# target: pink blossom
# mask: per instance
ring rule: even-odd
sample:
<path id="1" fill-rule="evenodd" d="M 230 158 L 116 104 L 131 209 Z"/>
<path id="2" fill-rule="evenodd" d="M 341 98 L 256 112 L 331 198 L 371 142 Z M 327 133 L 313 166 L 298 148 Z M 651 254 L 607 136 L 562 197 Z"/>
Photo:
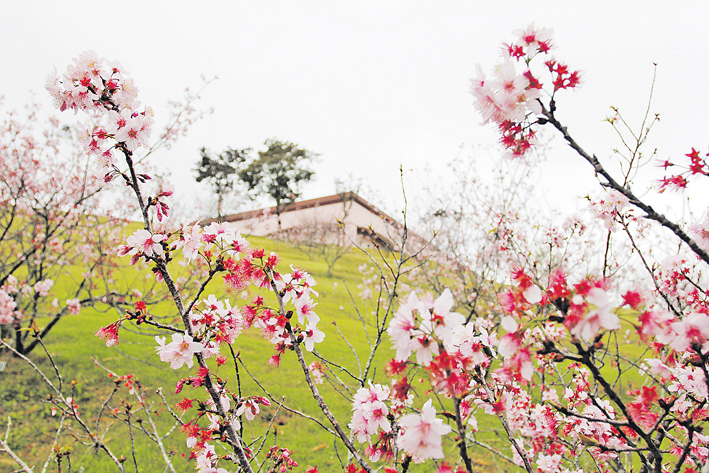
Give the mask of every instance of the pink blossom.
<path id="1" fill-rule="evenodd" d="M 98 330 L 95 335 L 105 341 L 107 347 L 118 345 L 120 341 L 119 338 L 118 332 L 120 324 L 116 322 L 109 325 Z"/>
<path id="2" fill-rule="evenodd" d="M 657 336 L 660 343 L 669 343 L 672 337 L 669 323 L 674 317 L 670 314 L 661 310 L 652 310 L 648 311 L 645 311 L 638 316 L 638 320 L 641 324 L 639 332 L 641 335 L 650 336 Z"/>
<path id="3" fill-rule="evenodd" d="M 551 37 L 554 30 L 547 28 L 536 28 L 533 21 L 525 30 L 515 30 L 513 33 L 519 36 L 518 40 L 515 44 L 528 49 L 524 52 L 524 56 L 530 57 L 538 53 L 546 53 L 552 48 Z"/>
<path id="4" fill-rule="evenodd" d="M 450 311 L 454 304 L 453 295 L 449 289 L 445 289 L 441 295 L 432 302 L 425 301 L 425 308 L 419 308 L 422 321 L 420 326 L 421 330 L 428 334 L 435 334 L 444 344 L 450 341 L 454 330 L 465 323 L 465 316 L 459 313 Z"/>
<path id="5" fill-rule="evenodd" d="M 610 330 L 615 330 L 620 328 L 619 318 L 616 314 L 612 312 L 614 305 L 609 299 L 605 290 L 595 287 L 589 290 L 586 300 L 596 307 L 587 314 L 571 329 L 571 333 L 589 343 L 599 332 L 603 328 Z"/>
<path id="6" fill-rule="evenodd" d="M 444 458 L 442 447 L 442 436 L 448 434 L 452 429 L 441 420 L 436 417 L 436 411 L 432 404 L 432 400 L 429 399 L 423 406 L 420 414 L 410 414 L 405 416 L 400 419 L 399 424 L 403 431 L 397 438 L 397 444 L 399 448 L 412 455 L 419 461 L 431 458 L 437 459 Z"/>
<path id="7" fill-rule="evenodd" d="M 205 443 L 204 448 L 199 452 L 195 458 L 197 469 L 199 473 L 229 473 L 225 468 L 217 468 L 217 462 L 219 457 L 216 453 L 213 445 Z"/>
<path id="8" fill-rule="evenodd" d="M 518 332 L 519 325 L 512 316 L 503 316 L 501 320 L 501 327 L 508 332 L 500 339 L 497 351 L 502 357 L 510 357 L 517 353 L 521 346 L 523 333 Z"/>
<path id="9" fill-rule="evenodd" d="M 0 288 L 0 324 L 8 324 L 12 323 L 13 319 L 16 314 L 17 305 L 14 299 L 4 290 Z"/>
<path id="10" fill-rule="evenodd" d="M 314 290 L 313 286 L 317 285 L 315 279 L 307 272 L 298 268 L 294 268 L 292 264 L 290 267 L 292 271 L 292 280 L 297 281 L 301 288 L 301 296 L 307 296 L 311 293 L 317 297 L 320 294 Z"/>
<path id="11" fill-rule="evenodd" d="M 421 304 L 415 293 L 411 293 L 407 298 L 405 303 L 401 305 L 390 322 L 387 332 L 396 350 L 396 354 L 395 359 L 401 361 L 408 359 L 416 345 L 414 338 L 423 335 L 422 331 L 418 330 L 414 313 Z"/>
<path id="12" fill-rule="evenodd" d="M 490 349 L 493 341 L 487 331 L 483 328 L 478 329 L 479 335 L 474 335 L 476 330 L 474 322 L 470 322 L 464 326 L 462 325 L 455 329 L 451 341 L 450 345 L 445 348 L 452 353 L 459 351 L 465 357 L 470 359 L 473 365 L 485 365 L 489 364 L 490 359 L 485 352 L 486 347 Z"/>
<path id="13" fill-rule="evenodd" d="M 698 246 L 704 250 L 709 252 L 709 214 L 700 222 L 694 224 L 690 226 L 690 231 L 695 237 Z"/>
<path id="14" fill-rule="evenodd" d="M 649 372 L 653 375 L 668 379 L 673 375 L 669 367 L 660 360 L 658 359 L 647 359 L 645 360 L 649 368 Z"/>
<path id="15" fill-rule="evenodd" d="M 12 294 L 18 292 L 18 281 L 16 277 L 12 275 L 8 275 L 6 279 L 6 281 L 2 288 L 3 289 L 5 290 L 7 294 Z"/>
<path id="16" fill-rule="evenodd" d="M 204 228 L 202 236 L 203 241 L 207 243 L 214 243 L 223 242 L 230 246 L 237 237 L 237 230 L 228 223 L 226 222 L 212 222 L 211 224 Z"/>
<path id="17" fill-rule="evenodd" d="M 181 239 L 175 244 L 175 248 L 182 248 L 183 259 L 190 264 L 194 257 L 198 255 L 200 250 L 204 245 L 202 238 L 202 230 L 200 225 L 196 224 L 191 226 L 187 225 L 183 226 Z"/>
<path id="18" fill-rule="evenodd" d="M 372 385 L 370 381 L 370 388 L 368 389 L 363 387 L 359 388 L 353 399 L 353 414 L 351 422 L 349 426 L 352 430 L 358 441 L 362 443 L 368 441 L 369 437 L 376 434 L 379 428 L 386 432 L 391 432 L 391 425 L 387 418 L 389 411 L 384 401 L 388 399 L 390 394 L 390 388 L 378 384 Z"/>
<path id="19" fill-rule="evenodd" d="M 312 301 L 309 297 L 305 296 L 301 296 L 295 300 L 294 305 L 295 305 L 299 323 L 305 323 L 306 318 L 309 324 L 313 324 L 317 323 L 321 318 L 314 312 L 314 308 L 317 304 Z"/>
<path id="20" fill-rule="evenodd" d="M 307 327 L 303 332 L 304 338 L 304 344 L 307 351 L 312 352 L 314 348 L 314 343 L 320 343 L 324 340 L 325 336 L 323 332 L 318 329 L 315 323 L 310 323 Z"/>
<path id="21" fill-rule="evenodd" d="M 192 337 L 186 334 L 184 335 L 176 333 L 172 335 L 172 342 L 165 344 L 165 337 L 156 336 L 155 339 L 159 346 L 155 348 L 160 357 L 161 361 L 170 363 L 170 367 L 174 369 L 180 369 L 185 363 L 190 369 L 194 362 L 193 358 L 194 354 L 201 352 L 203 348 L 202 344 L 193 341 Z"/>
<path id="22" fill-rule="evenodd" d="M 540 288 L 536 286 L 532 285 L 525 289 L 522 294 L 529 304 L 535 304 L 539 303 L 542 299 L 543 294 Z"/>
<path id="23" fill-rule="evenodd" d="M 413 351 L 416 353 L 417 363 L 427 366 L 430 364 L 434 357 L 440 355 L 440 350 L 437 341 L 428 335 L 423 335 L 411 340 Z"/>
<path id="24" fill-rule="evenodd" d="M 541 96 L 538 89 L 530 88 L 530 80 L 522 73 L 518 73 L 513 62 L 508 60 L 495 67 L 495 78 L 487 80 L 481 68 L 478 65 L 478 78 L 472 81 L 471 93 L 476 98 L 475 106 L 482 115 L 485 123 L 493 122 L 499 125 L 508 122 L 522 122 L 528 113 L 538 114 L 542 111 L 537 99 Z"/>
<path id="25" fill-rule="evenodd" d="M 125 109 L 120 111 L 114 111 L 112 110 L 108 112 L 108 123 L 106 127 L 106 131 L 110 134 L 114 135 L 127 126 L 128 122 L 131 118 L 132 114 L 132 110 Z"/>
<path id="26" fill-rule="evenodd" d="M 310 374 L 312 379 L 315 384 L 323 384 L 323 376 L 322 367 L 317 361 L 313 361 L 308 367 Z"/>
<path id="27" fill-rule="evenodd" d="M 44 297 L 48 295 L 49 291 L 53 285 L 54 284 L 52 280 L 51 279 L 47 279 L 40 282 L 38 282 L 34 285 L 34 289 L 40 296 Z"/>
<path id="28" fill-rule="evenodd" d="M 560 454 L 548 455 L 540 453 L 536 463 L 539 473 L 554 473 L 559 471 L 559 467 L 562 458 Z"/>
<path id="29" fill-rule="evenodd" d="M 615 229 L 615 220 L 630 204 L 629 200 L 625 195 L 614 189 L 609 189 L 605 197 L 598 202 L 592 203 L 592 209 L 596 212 L 598 217 L 602 219 L 605 223 L 606 228 L 613 230 Z"/>
<path id="30" fill-rule="evenodd" d="M 133 255 L 131 264 L 135 263 L 140 255 L 144 255 L 147 257 L 161 256 L 164 252 L 160 242 L 164 241 L 167 237 L 162 234 L 152 234 L 148 231 L 144 229 L 137 229 L 132 235 L 127 238 L 127 245 L 119 245 L 118 255 L 123 256 L 128 254 Z"/>
<path id="31" fill-rule="evenodd" d="M 245 401 L 236 409 L 235 414 L 238 416 L 244 414 L 248 421 L 252 421 L 255 417 L 260 411 L 259 404 L 257 400 L 249 399 Z"/>
<path id="32" fill-rule="evenodd" d="M 139 115 L 129 119 L 124 127 L 117 131 L 114 138 L 119 142 L 124 142 L 129 151 L 135 151 L 140 146 L 147 146 L 149 136 L 146 130 L 143 115 Z"/>
<path id="33" fill-rule="evenodd" d="M 671 324 L 672 329 L 676 334 L 676 336 L 670 345 L 674 349 L 678 351 L 687 351 L 693 344 L 700 345 L 703 353 L 709 348 L 709 315 L 703 313 L 693 312 L 680 321 Z"/>
<path id="34" fill-rule="evenodd" d="M 67 307 L 68 307 L 71 314 L 73 315 L 77 315 L 80 313 L 80 309 L 81 307 L 80 302 L 78 298 L 76 298 L 72 299 L 66 300 Z"/>
<path id="35" fill-rule="evenodd" d="M 531 355 L 528 349 L 524 348 L 519 350 L 513 355 L 505 360 L 504 367 L 513 372 L 518 372 L 524 380 L 529 381 L 532 379 L 534 372 L 534 365 L 531 358 Z"/>

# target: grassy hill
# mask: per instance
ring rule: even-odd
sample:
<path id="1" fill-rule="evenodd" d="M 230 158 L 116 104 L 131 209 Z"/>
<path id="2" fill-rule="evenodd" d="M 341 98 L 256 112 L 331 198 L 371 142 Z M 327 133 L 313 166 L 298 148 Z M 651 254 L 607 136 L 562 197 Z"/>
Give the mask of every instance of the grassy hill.
<path id="1" fill-rule="evenodd" d="M 134 374 L 148 393 L 146 404 L 153 403 L 154 419 L 163 434 L 174 424 L 154 389 L 161 386 L 168 402 L 172 407 L 184 398 L 202 397 L 201 390 L 185 387 L 179 396 L 173 393 L 178 379 L 194 374 L 186 368 L 176 371 L 159 361 L 154 349 L 156 344 L 152 336 L 137 333 L 137 327 L 122 330 L 120 345 L 109 348 L 93 334 L 119 317 L 115 312 L 86 308 L 77 316 L 66 317 L 47 337 L 46 344 L 64 379 L 64 392 L 67 396 L 74 389 L 74 398 L 83 417 L 94 425 L 103 400 L 112 392 L 115 383 L 94 361 L 120 375 Z M 361 278 L 358 266 L 368 261 L 367 256 L 355 251 L 349 253 L 336 266 L 333 277 L 325 277 L 327 268 L 324 262 L 310 261 L 301 253 L 287 245 L 251 237 L 251 243 L 279 253 L 282 258 L 282 271 L 288 271 L 288 264 L 305 268 L 317 279 L 319 325 L 326 334 L 326 341 L 316 348 L 326 357 L 359 374 L 358 361 L 339 333 L 344 334 L 364 364 L 369 351 L 361 321 L 354 310 L 348 288 L 356 299 Z M 0 419 L 11 418 L 12 424 L 8 438 L 10 446 L 39 472 L 47 459 L 60 419 L 51 415 L 51 405 L 44 402 L 50 390 L 27 364 L 5 352 L 0 352 L 0 361 L 7 362 L 6 369 L 0 373 Z M 271 346 L 253 329 L 239 337 L 234 347 L 247 367 L 261 383 L 260 388 L 240 366 L 238 375 L 244 395 L 265 395 L 263 388 L 275 399 L 319 419 L 324 419 L 309 391 L 293 353 L 286 353 L 279 369 L 266 363 L 274 351 Z M 316 423 L 281 409 L 274 403 L 255 423 L 253 430 L 246 421 L 244 436 L 260 434 L 271 424 L 266 450 L 274 443 L 275 432 L 278 445 L 290 448 L 301 467 L 318 464 L 321 471 L 335 471 L 341 469 L 332 441 Z M 78 436 L 65 429 L 59 439 L 58 446 L 71 449 L 71 464 L 84 466 L 85 471 L 111 471 L 115 468 L 105 455 L 81 444 Z M 124 424 L 110 417 L 98 427 L 101 434 L 109 427 L 104 441 L 125 458 L 127 471 L 133 471 L 128 431 Z M 154 471 L 163 464 L 157 447 L 134 432 L 136 440 L 136 458 L 143 471 Z M 345 424 L 350 420 L 351 393 L 337 391 L 326 383 L 321 388 L 336 416 Z M 190 455 L 182 433 L 174 432 L 164 440 L 166 449 L 174 453 L 176 471 L 193 471 L 192 464 L 179 457 Z M 56 380 L 53 369 L 42 350 L 35 350 L 30 357 L 51 380 Z M 238 377 L 232 361 L 219 368 L 218 374 L 235 390 Z M 137 400 L 121 387 L 109 405 L 123 411 L 122 399 L 135 405 Z M 219 283 L 210 287 L 219 296 L 226 295 L 234 305 L 243 303 L 239 294 L 226 294 Z M 388 341 L 383 344 L 376 365 L 381 366 L 390 355 Z M 0 453 L 0 471 L 11 469 L 14 462 Z M 367 303 L 357 300 L 363 314 L 373 310 Z M 386 382 L 384 373 L 375 371 L 376 382 Z M 62 300 L 61 284 L 56 284 L 56 297 Z M 150 308 L 155 312 L 171 310 L 167 306 Z M 341 461 L 348 461 L 344 449 L 340 446 Z M 254 451 L 263 440 L 254 437 Z M 56 463 L 50 462 L 49 471 L 56 471 Z M 306 352 L 308 363 L 317 358 Z M 345 381 L 356 390 L 351 378 Z M 183 420 L 190 420 L 191 409 Z"/>
<path id="2" fill-rule="evenodd" d="M 179 395 L 174 394 L 176 382 L 194 372 L 188 369 L 172 370 L 155 355 L 155 342 L 149 330 L 127 325 L 121 333 L 121 345 L 109 348 L 93 334 L 119 317 L 115 312 L 86 308 L 77 316 L 68 316 L 57 325 L 46 340 L 46 347 L 63 374 L 63 393 L 74 398 L 82 415 L 117 454 L 125 458 L 126 471 L 134 471 L 129 432 L 123 421 L 126 403 L 135 408 L 138 401 L 122 386 L 107 405 L 118 411 L 118 417 L 104 414 L 103 421 L 96 426 L 96 418 L 105 400 L 113 391 L 115 383 L 96 362 L 120 375 L 135 374 L 147 394 L 145 402 L 161 435 L 169 434 L 162 440 L 178 472 L 194 471 L 184 436 L 174 426 L 170 413 L 155 391 L 160 386 L 171 409 L 184 398 L 203 398 L 202 390 L 186 386 Z M 250 239 L 252 245 L 280 253 L 282 272 L 292 265 L 307 269 L 317 280 L 319 325 L 327 337 L 317 348 L 323 356 L 358 374 L 369 352 L 369 344 L 362 328 L 362 323 L 353 306 L 353 297 L 363 317 L 369 317 L 373 309 L 371 302 L 359 300 L 357 287 L 363 279 L 357 267 L 369 261 L 367 256 L 355 250 L 347 254 L 336 266 L 333 277 L 326 276 L 327 266 L 324 262 L 308 260 L 304 254 L 285 244 L 255 237 Z M 8 436 L 9 445 L 37 471 L 41 471 L 49 456 L 60 420 L 59 415 L 52 415 L 51 406 L 46 400 L 50 390 L 28 364 L 0 350 L 0 360 L 8 363 L 0 375 L 0 423 L 12 422 Z M 238 338 L 234 346 L 249 371 L 260 381 L 258 385 L 241 365 L 237 371 L 231 360 L 216 372 L 235 391 L 238 383 L 244 395 L 268 396 L 327 423 L 312 397 L 292 352 L 287 352 L 279 368 L 266 364 L 273 353 L 272 346 L 253 329 Z M 244 421 L 244 439 L 251 439 L 251 449 L 266 451 L 274 444 L 289 448 L 301 471 L 310 465 L 318 465 L 320 472 L 341 471 L 340 462 L 349 462 L 343 445 L 334 446 L 333 440 L 318 424 L 279 407 L 274 403 L 252 422 Z M 81 430 L 66 422 L 57 444 L 64 451 L 69 451 L 74 471 L 94 472 L 115 471 L 115 467 L 104 453 L 82 444 Z M 351 392 L 324 383 L 321 392 L 345 428 L 351 417 L 351 398 L 357 384 L 344 373 L 335 373 L 349 385 Z M 136 458 L 141 471 L 164 471 L 160 450 L 141 433 L 134 431 Z M 495 420 L 480 415 L 479 439 L 508 453 L 510 445 L 499 436 L 499 427 Z M 511 471 L 516 470 L 480 447 L 471 451 L 477 471 Z M 53 382 L 57 381 L 52 367 L 42 350 L 36 350 L 30 357 Z M 203 297 L 213 292 L 237 305 L 243 304 L 240 294 L 228 294 L 217 282 Z M 380 348 L 374 366 L 382 367 L 392 355 L 388 338 Z M 17 467 L 6 454 L 0 453 L 0 471 L 11 471 Z M 150 308 L 153 313 L 169 313 L 175 311 L 167 303 Z M 629 341 L 629 354 L 639 356 L 645 348 Z M 374 372 L 374 382 L 389 383 L 382 369 Z M 434 396 L 425 391 L 427 383 L 413 387 L 420 396 Z M 641 383 L 628 372 L 623 379 L 625 383 Z M 55 284 L 56 297 L 63 300 L 62 283 Z M 137 415 L 149 431 L 149 421 L 141 411 Z M 446 439 L 445 449 L 455 450 L 454 439 Z M 195 415 L 193 408 L 182 418 L 186 423 Z M 429 471 L 419 465 L 412 465 L 411 472 Z M 57 471 L 57 463 L 50 461 L 47 471 Z M 61 471 L 67 471 L 68 459 L 64 457 Z M 610 374 L 615 368 L 609 364 L 603 369 Z M 306 353 L 307 363 L 316 359 L 312 354 Z M 266 439 L 260 437 L 267 429 L 269 433 Z M 343 342 L 341 333 L 347 337 L 348 344 Z M 127 274 L 136 268 L 126 266 Z"/>

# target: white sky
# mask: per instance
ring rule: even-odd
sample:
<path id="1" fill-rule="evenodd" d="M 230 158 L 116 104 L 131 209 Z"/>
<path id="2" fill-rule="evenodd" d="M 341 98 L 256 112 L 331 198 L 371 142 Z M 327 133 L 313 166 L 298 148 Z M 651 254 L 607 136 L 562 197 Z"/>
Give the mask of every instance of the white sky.
<path id="1" fill-rule="evenodd" d="M 157 155 L 157 164 L 171 169 L 179 191 L 187 194 L 196 188 L 193 169 L 202 145 L 218 152 L 229 146 L 262 148 L 263 140 L 273 137 L 294 142 L 321 155 L 316 181 L 305 188 L 305 199 L 334 193 L 334 179 L 351 173 L 378 190 L 389 209 L 401 206 L 398 166 L 405 166 L 410 195 L 431 176 L 422 171 L 427 165 L 435 171 L 474 145 L 495 143 L 497 136 L 491 126 L 481 127 L 468 87 L 478 62 L 488 71 L 499 59 L 501 42 L 514 40 L 512 31 L 532 23 L 554 29 L 555 55 L 583 73 L 583 87 L 558 97 L 559 114 L 582 145 L 602 158 L 618 143 L 610 127 L 602 122 L 612 104 L 622 109 L 632 123 L 637 123 L 647 103 L 654 61 L 658 68 L 653 110 L 662 115 L 652 142 L 663 159 L 682 155 L 693 146 L 706 152 L 709 99 L 707 92 L 709 29 L 709 3 L 702 1 L 667 2 L 653 1 L 387 1 L 146 1 L 96 2 L 24 0 L 4 3 L 0 8 L 0 65 L 0 91 L 9 107 L 18 107 L 30 100 L 30 91 L 49 106 L 43 86 L 46 74 L 56 67 L 61 73 L 80 52 L 93 48 L 99 55 L 122 62 L 140 89 L 139 99 L 155 108 L 159 124 L 168 98 L 181 97 L 184 86 L 198 87 L 201 74 L 220 77 L 202 94 L 204 107 L 214 107 L 215 113 L 192 128 L 189 136 L 169 151 Z M 588 193 L 593 181 L 587 165 L 560 143 L 552 151 L 541 185 L 548 200 L 555 203 Z"/>

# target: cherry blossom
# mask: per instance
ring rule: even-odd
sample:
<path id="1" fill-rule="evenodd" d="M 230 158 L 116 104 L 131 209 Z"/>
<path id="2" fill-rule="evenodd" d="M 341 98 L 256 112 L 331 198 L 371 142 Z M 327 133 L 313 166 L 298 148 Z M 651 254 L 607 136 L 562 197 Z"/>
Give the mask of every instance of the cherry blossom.
<path id="1" fill-rule="evenodd" d="M 397 443 L 398 447 L 410 454 L 419 462 L 431 458 L 437 459 L 444 458 L 442 447 L 442 436 L 448 434 L 452 429 L 441 420 L 436 417 L 436 410 L 432 405 L 432 400 L 429 399 L 423 406 L 420 414 L 410 414 L 403 417 L 399 420 L 399 424 L 403 431 L 397 438 Z"/>
<path id="2" fill-rule="evenodd" d="M 316 326 L 317 325 L 311 322 L 303 332 L 304 338 L 304 343 L 306 350 L 312 352 L 314 348 L 315 343 L 320 343 L 324 341 L 325 336 L 324 332 L 320 331 Z"/>
<path id="3" fill-rule="evenodd" d="M 559 466 L 561 462 L 561 455 L 559 454 L 550 455 L 540 454 L 537 460 L 537 467 L 540 472 L 549 473 L 553 473 L 559 471 Z"/>
<path id="4" fill-rule="evenodd" d="M 191 368 L 194 362 L 194 354 L 201 352 L 204 348 L 202 344 L 194 341 L 191 335 L 173 334 L 171 343 L 166 344 L 165 337 L 156 336 L 155 339 L 158 344 L 156 351 L 160 357 L 161 361 L 170 363 L 170 367 L 177 370 L 186 364 L 188 368 Z"/>
<path id="5" fill-rule="evenodd" d="M 693 312 L 681 320 L 671 324 L 671 328 L 675 332 L 676 336 L 670 344 L 674 349 L 681 352 L 687 350 L 694 345 L 700 346 L 703 353 L 709 349 L 709 314 Z"/>
<path id="6" fill-rule="evenodd" d="M 70 299 L 66 301 L 67 306 L 69 310 L 72 315 L 78 315 L 80 312 L 81 307 L 80 302 L 78 298 L 73 298 L 75 299 Z"/>
<path id="7" fill-rule="evenodd" d="M 705 251 L 709 251 L 709 214 L 700 222 L 694 224 L 690 226 L 690 230 L 693 235 L 697 237 L 697 242 Z"/>
<path id="8" fill-rule="evenodd" d="M 162 241 L 166 240 L 166 236 L 161 234 L 154 234 L 144 229 L 137 229 L 132 235 L 127 238 L 127 245 L 121 245 L 118 250 L 118 256 L 132 255 L 131 264 L 137 262 L 138 257 L 142 255 L 149 257 L 157 257 L 163 255 Z"/>
<path id="9" fill-rule="evenodd" d="M 45 297 L 49 294 L 49 290 L 50 290 L 54 283 L 51 279 L 48 279 L 40 282 L 38 282 L 34 285 L 34 289 L 40 296 Z"/>
<path id="10" fill-rule="evenodd" d="M 311 376 L 315 384 L 323 384 L 323 369 L 321 364 L 317 361 L 313 361 L 308 367 Z"/>
<path id="11" fill-rule="evenodd" d="M 351 422 L 349 426 L 352 430 L 358 441 L 362 443 L 367 442 L 371 436 L 376 434 L 380 428 L 385 432 L 391 432 L 391 425 L 387 417 L 389 410 L 384 401 L 388 400 L 390 394 L 390 390 L 387 386 L 383 386 L 378 384 L 374 385 L 370 383 L 370 388 L 360 387 L 353 398 L 353 414 Z"/>
<path id="12" fill-rule="evenodd" d="M 95 335 L 105 341 L 107 347 L 119 344 L 119 335 L 118 333 L 120 325 L 118 323 L 114 323 L 109 325 L 98 330 Z"/>
<path id="13" fill-rule="evenodd" d="M 614 330 L 620 328 L 619 319 L 617 315 L 611 311 L 614 309 L 614 304 L 609 298 L 607 292 L 600 288 L 592 288 L 589 292 L 586 300 L 596 307 L 587 314 L 572 328 L 571 333 L 588 342 L 594 338 L 602 328 L 609 330 Z"/>
<path id="14" fill-rule="evenodd" d="M 12 323 L 13 319 L 17 315 L 16 311 L 17 305 L 14 299 L 4 290 L 0 287 L 0 324 L 8 324 Z"/>

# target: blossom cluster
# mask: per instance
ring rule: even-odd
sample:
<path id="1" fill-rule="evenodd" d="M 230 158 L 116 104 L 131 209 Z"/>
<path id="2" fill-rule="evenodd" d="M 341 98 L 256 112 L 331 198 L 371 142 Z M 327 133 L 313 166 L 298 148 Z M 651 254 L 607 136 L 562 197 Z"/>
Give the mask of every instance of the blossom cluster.
<path id="1" fill-rule="evenodd" d="M 493 77 L 488 79 L 481 67 L 477 66 L 478 76 L 472 82 L 471 92 L 475 99 L 475 107 L 481 114 L 485 123 L 493 122 L 497 125 L 502 135 L 501 142 L 507 150 L 507 156 L 515 158 L 523 157 L 536 142 L 536 117 L 542 113 L 541 99 L 544 86 L 540 73 L 532 70 L 532 64 L 538 55 L 548 56 L 553 48 L 551 41 L 551 30 L 544 28 L 538 29 L 532 24 L 527 29 L 514 32 L 519 38 L 513 43 L 507 44 L 503 49 L 505 56 L 502 63 L 496 66 Z M 557 90 L 575 88 L 579 83 L 579 72 L 570 71 L 567 66 L 551 58 L 544 62 L 544 68 L 551 77 L 552 90 L 548 92 L 553 97 Z"/>
<path id="2" fill-rule="evenodd" d="M 6 278 L 5 282 L 0 288 L 0 324 L 10 324 L 16 320 L 20 320 L 24 315 L 24 311 L 17 305 L 21 298 L 35 295 L 38 297 L 46 297 L 50 295 L 50 291 L 54 284 L 53 279 L 44 279 L 30 286 L 24 281 L 20 281 L 10 273 Z M 66 300 L 66 310 L 73 315 L 78 315 L 80 311 L 81 305 L 80 300 L 76 298 Z M 52 302 L 52 306 L 56 308 L 59 306 L 59 301 L 55 298 Z"/>
<path id="3" fill-rule="evenodd" d="M 503 419 L 514 437 L 512 455 L 520 466 L 535 464 L 538 471 L 551 472 L 567 471 L 565 462 L 590 447 L 598 461 L 613 463 L 619 457 L 617 452 L 633 448 L 632 439 L 656 428 L 658 419 L 664 418 L 675 436 L 674 447 L 679 450 L 690 434 L 681 424 L 687 417 L 704 418 L 707 381 L 698 363 L 709 358 L 709 309 L 705 298 L 694 297 L 684 314 L 673 314 L 651 304 L 647 293 L 637 288 L 626 291 L 618 303 L 608 280 L 587 277 L 572 286 L 563 270 L 557 270 L 543 287 L 520 268 L 512 270 L 512 284 L 499 294 L 499 324 L 491 324 L 482 319 L 466 323 L 464 317 L 451 311 L 454 303 L 447 289 L 438 299 L 410 294 L 391 320 L 388 332 L 396 353 L 388 368 L 391 374 L 407 374 L 389 388 L 378 386 L 360 390 L 355 398 L 351 428 L 361 442 L 369 441 L 373 454 L 380 444 L 371 442 L 370 437 L 378 433 L 380 439 L 392 436 L 388 429 L 394 420 L 402 428 L 401 409 L 391 408 L 394 400 L 412 392 L 408 377 L 418 369 L 424 370 L 434 391 L 457 401 L 463 423 L 473 430 L 478 429 L 474 409 Z M 630 389 L 626 394 L 632 398 L 621 407 L 605 396 L 595 396 L 590 367 L 595 366 L 585 357 L 602 351 L 605 341 L 621 330 L 623 316 L 633 324 L 642 343 L 648 343 L 661 357 L 646 359 L 637 373 L 655 383 L 640 389 Z M 401 432 L 396 443 L 402 450 L 420 458 L 439 458 L 440 435 L 431 433 L 433 422 L 425 422 L 423 409 L 420 419 L 409 418 L 413 426 L 426 424 L 429 434 L 408 442 Z M 673 266 L 666 262 L 659 275 L 669 281 L 688 276 L 686 259 Z M 709 437 L 692 435 L 694 440 L 688 451 L 697 459 L 707 458 Z M 541 399 L 533 399 L 531 392 L 541 390 Z M 560 372 L 553 366 L 570 362 Z M 393 414 L 385 424 L 386 413 Z"/>
<path id="4" fill-rule="evenodd" d="M 419 413 L 403 414 L 405 410 L 403 405 L 390 395 L 391 391 L 389 387 L 370 383 L 370 388 L 359 388 L 353 399 L 353 415 L 349 426 L 359 443 L 368 443 L 365 453 L 371 461 L 391 461 L 394 457 L 394 444 L 412 458 L 417 464 L 429 459 L 443 459 L 442 437 L 451 432 L 451 428 L 436 417 L 436 411 L 430 399 L 423 405 Z M 371 437 L 377 435 L 376 441 L 372 442 Z"/>
<path id="5" fill-rule="evenodd" d="M 222 273 L 225 287 L 233 291 L 242 290 L 251 285 L 274 290 L 282 303 L 294 308 L 286 313 L 268 306 L 262 296 L 256 296 L 250 305 L 242 307 L 232 306 L 228 299 L 221 299 L 211 294 L 192 305 L 189 315 L 189 329 L 182 333 L 173 333 L 171 341 L 159 336 L 155 337 L 157 344 L 156 351 L 162 361 L 169 364 L 172 369 L 192 368 L 197 357 L 203 359 L 216 358 L 218 367 L 227 361 L 220 351 L 221 346 L 234 344 L 241 332 L 255 326 L 273 346 L 275 351 L 268 363 L 277 366 L 286 350 L 293 348 L 294 343 L 301 344 L 309 351 L 324 340 L 324 334 L 317 326 L 319 318 L 315 311 L 316 281 L 305 271 L 295 268 L 289 273 L 281 273 L 277 270 L 278 256 L 251 247 L 234 228 L 224 223 L 213 223 L 204 227 L 197 224 L 185 227 L 177 233 L 154 233 L 137 229 L 119 249 L 119 255 L 131 255 L 131 264 L 142 258 L 149 262 L 164 261 L 176 252 L 181 251 L 183 265 L 192 264 L 197 259 L 207 264 L 214 274 Z M 220 415 L 207 411 L 209 427 L 198 427 L 199 416 L 184 429 L 187 436 L 187 443 L 198 460 L 198 468 L 215 468 L 216 460 L 208 442 L 220 428 Z M 271 405 L 266 398 L 241 398 L 218 381 L 221 409 L 237 430 L 242 416 L 251 421 L 260 413 L 259 405 Z M 130 311 L 126 317 L 98 331 L 97 335 L 105 340 L 108 347 L 119 343 L 118 331 L 125 320 L 135 320 L 139 323 L 150 323 L 152 319 L 144 303 L 138 302 L 134 312 Z M 191 376 L 179 382 L 176 391 L 180 392 L 186 384 L 193 388 L 205 386 L 207 376 L 216 376 L 202 364 L 196 376 Z M 280 464 L 293 466 L 286 450 L 278 452 Z M 192 406 L 192 401 L 187 399 L 178 406 L 185 411 Z M 321 368 L 316 365 L 312 371 L 322 376 Z"/>
<path id="6" fill-rule="evenodd" d="M 97 125 L 91 130 L 87 130 L 82 138 L 82 143 L 88 152 L 97 156 L 96 175 L 110 182 L 115 162 L 114 149 L 120 148 L 125 152 L 133 153 L 139 146 L 147 146 L 154 122 L 152 109 L 148 107 L 139 112 L 140 103 L 137 99 L 138 90 L 133 81 L 127 74 L 122 65 L 101 58 L 93 51 L 86 51 L 73 61 L 61 78 L 56 72 L 48 77 L 45 87 L 53 98 L 56 107 L 62 110 L 71 109 L 76 112 L 82 110 L 98 117 L 105 117 L 106 123 Z"/>
<path id="7" fill-rule="evenodd" d="M 702 176 L 709 176 L 709 166 L 706 159 L 709 155 L 709 153 L 703 156 L 696 149 L 692 148 L 691 152 L 685 155 L 690 161 L 687 166 L 673 163 L 668 160 L 662 160 L 659 164 L 666 172 L 668 168 L 677 167 L 687 169 L 677 174 L 663 177 L 660 181 L 660 187 L 659 192 L 663 192 L 668 189 L 677 190 L 682 190 L 688 187 L 689 178 L 699 175 Z"/>

